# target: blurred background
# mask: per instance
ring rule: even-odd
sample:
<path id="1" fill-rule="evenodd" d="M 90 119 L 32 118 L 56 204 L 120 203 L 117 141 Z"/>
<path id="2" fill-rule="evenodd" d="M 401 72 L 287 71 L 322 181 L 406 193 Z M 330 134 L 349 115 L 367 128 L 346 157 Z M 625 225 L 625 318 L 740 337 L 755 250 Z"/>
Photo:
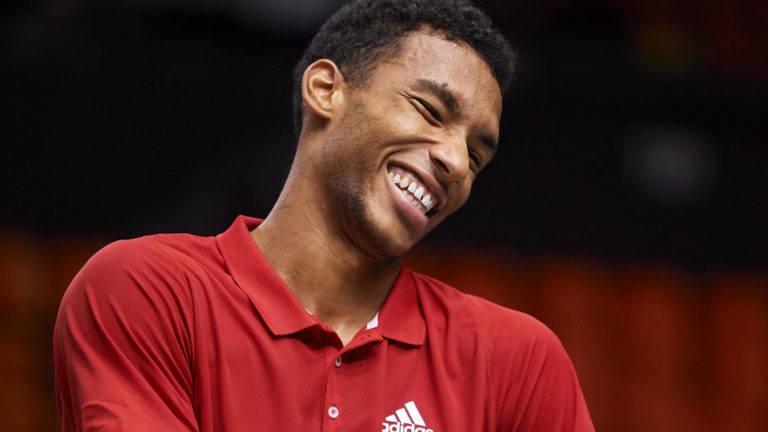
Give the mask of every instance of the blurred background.
<path id="1" fill-rule="evenodd" d="M 768 431 L 768 181 L 768 104 L 768 3 L 755 0 L 561 0 L 477 1 L 511 39 L 521 56 L 518 79 L 505 100 L 499 156 L 478 179 L 471 201 L 428 238 L 410 257 L 411 265 L 460 287 L 536 316 L 558 332 L 573 359 L 598 431 Z M 0 97 L 3 102 L 0 225 L 0 431 L 48 431 L 57 429 L 50 338 L 60 297 L 74 274 L 91 254 L 112 240 L 160 232 L 220 233 L 239 214 L 265 216 L 280 191 L 295 145 L 291 130 L 291 68 L 315 30 L 343 0 L 7 0 L 0 5 Z"/>

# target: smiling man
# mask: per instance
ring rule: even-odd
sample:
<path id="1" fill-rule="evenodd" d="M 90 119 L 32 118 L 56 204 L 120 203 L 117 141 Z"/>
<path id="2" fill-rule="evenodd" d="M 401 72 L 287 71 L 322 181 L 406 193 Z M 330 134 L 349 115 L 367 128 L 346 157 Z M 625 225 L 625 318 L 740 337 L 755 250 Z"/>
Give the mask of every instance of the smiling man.
<path id="1" fill-rule="evenodd" d="M 512 75 L 514 58 L 508 44 L 481 12 L 464 1 L 360 0 L 345 6 L 321 28 L 298 65 L 294 101 L 299 140 L 292 169 L 277 203 L 264 221 L 240 216 L 226 232 L 213 238 L 171 233 L 117 242 L 97 253 L 74 279 L 62 301 L 56 326 L 54 348 L 58 403 L 63 431 L 381 431 L 404 432 L 482 431 L 593 431 L 572 364 L 555 335 L 535 319 L 466 294 L 406 268 L 402 256 L 468 199 L 473 182 L 496 152 L 503 90 Z"/>

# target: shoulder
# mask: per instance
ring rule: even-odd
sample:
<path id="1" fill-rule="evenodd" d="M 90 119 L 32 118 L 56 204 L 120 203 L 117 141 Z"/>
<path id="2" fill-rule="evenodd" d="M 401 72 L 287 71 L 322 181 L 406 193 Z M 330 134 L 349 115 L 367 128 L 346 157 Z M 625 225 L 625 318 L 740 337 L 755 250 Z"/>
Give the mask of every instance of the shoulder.
<path id="1" fill-rule="evenodd" d="M 445 315 L 446 320 L 450 315 L 452 320 L 459 319 L 466 319 L 473 323 L 472 327 L 478 336 L 484 338 L 491 350 L 502 350 L 506 348 L 529 348 L 547 346 L 558 347 L 560 343 L 557 337 L 545 324 L 528 314 L 499 305 L 482 298 L 464 293 L 453 287 L 436 279 L 414 272 L 414 276 L 419 288 L 420 299 L 425 309 Z"/>
<path id="2" fill-rule="evenodd" d="M 86 303 L 90 306 L 101 304 L 121 302 L 125 304 L 179 301 L 188 297 L 186 291 L 188 276 L 187 272 L 196 268 L 192 263 L 199 258 L 194 254 L 205 249 L 206 239 L 185 234 L 160 234 L 125 240 L 116 241 L 107 245 L 91 257 L 73 279 L 62 300 L 62 309 L 72 303 L 77 304 Z"/>
<path id="3" fill-rule="evenodd" d="M 186 235 L 167 235 L 163 234 L 117 241 L 106 246 L 92 256 L 74 278 L 61 299 L 55 329 L 55 346 L 68 347 L 74 344 L 95 344 L 103 348 L 115 344 L 127 347 L 138 344 L 144 347 L 176 346 L 189 347 L 188 326 L 193 320 L 194 314 L 193 298 L 189 282 L 191 275 L 180 270 L 180 262 L 191 259 L 189 250 L 198 240 Z M 108 335 L 106 340 L 101 335 Z"/>
<path id="4" fill-rule="evenodd" d="M 172 403 L 182 403 L 191 390 L 190 366 L 194 358 L 194 313 L 187 283 L 177 265 L 179 254 L 162 236 L 149 236 L 110 243 L 95 254 L 84 266 L 69 285 L 60 303 L 53 335 L 53 350 L 59 395 L 68 416 L 79 421 L 101 423 L 104 410 L 99 411 L 103 401 L 112 402 L 107 417 L 119 414 L 138 424 L 147 420 L 139 415 L 142 407 L 137 401 L 163 406 L 167 401 L 156 398 L 160 393 L 176 399 Z M 78 397 L 69 400 L 73 389 Z"/>
<path id="5" fill-rule="evenodd" d="M 124 240 L 119 240 L 107 245 L 91 257 L 86 263 L 78 276 L 97 277 L 104 275 L 115 277 L 122 274 L 139 275 L 155 275 L 178 276 L 180 265 L 185 261 L 194 260 L 196 253 L 205 249 L 206 243 L 210 243 L 207 238 L 184 234 L 159 234 Z"/>
<path id="6" fill-rule="evenodd" d="M 432 331 L 429 342 L 463 353 L 482 353 L 487 366 L 490 405 L 498 424 L 498 430 L 557 430 L 594 431 L 571 360 L 556 334 L 539 320 L 525 313 L 507 308 L 476 296 L 465 294 L 442 282 L 414 272 L 420 302 L 428 325 Z M 432 340 L 433 335 L 438 335 L 438 341 Z"/>
<path id="7" fill-rule="evenodd" d="M 446 334 L 453 332 L 450 339 L 460 339 L 462 348 L 479 347 L 486 355 L 494 382 L 501 387 L 509 387 L 510 383 L 522 384 L 530 379 L 552 377 L 552 384 L 560 380 L 572 382 L 573 368 L 572 363 L 560 340 L 550 328 L 531 315 L 502 306 L 476 296 L 466 294 L 444 283 L 423 275 L 416 274 L 422 307 L 429 312 L 425 314 L 433 327 L 437 325 L 444 328 Z M 527 385 L 542 385 L 534 380 Z M 460 331 L 459 335 L 454 333 Z"/>
<path id="8" fill-rule="evenodd" d="M 561 342 L 554 332 L 546 325 L 536 318 L 523 312 L 507 308 L 478 297 L 470 295 L 466 295 L 468 301 L 476 311 L 478 318 L 478 328 L 485 335 L 492 350 L 498 354 L 507 355 L 527 353 L 527 354 L 564 352 Z"/>

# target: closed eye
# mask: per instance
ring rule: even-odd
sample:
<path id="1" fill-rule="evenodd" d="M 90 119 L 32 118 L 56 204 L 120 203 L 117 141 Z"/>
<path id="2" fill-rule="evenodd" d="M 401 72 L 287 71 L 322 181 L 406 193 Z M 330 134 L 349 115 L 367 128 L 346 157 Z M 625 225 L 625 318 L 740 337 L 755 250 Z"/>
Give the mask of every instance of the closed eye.
<path id="1" fill-rule="evenodd" d="M 442 124 L 443 120 L 438 111 L 430 104 L 421 98 L 413 97 L 413 98 L 417 103 L 423 110 L 422 114 L 428 117 L 427 120 L 431 123 L 436 124 Z"/>
<path id="2" fill-rule="evenodd" d="M 475 151 L 470 149 L 469 151 L 468 149 L 468 154 L 470 158 L 475 165 L 476 171 L 479 171 L 482 161 L 481 156 Z"/>
<path id="3" fill-rule="evenodd" d="M 481 163 L 481 159 L 477 152 L 476 152 L 473 150 L 468 150 L 469 156 L 472 160 L 474 162 L 479 166 Z"/>

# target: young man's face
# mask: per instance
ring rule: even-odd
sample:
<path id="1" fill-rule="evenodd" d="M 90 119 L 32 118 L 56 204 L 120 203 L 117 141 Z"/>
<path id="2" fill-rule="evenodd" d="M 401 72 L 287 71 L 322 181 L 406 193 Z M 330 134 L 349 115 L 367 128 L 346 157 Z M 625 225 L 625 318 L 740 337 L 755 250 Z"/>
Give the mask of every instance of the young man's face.
<path id="1" fill-rule="evenodd" d="M 347 237 L 374 257 L 383 260 L 400 257 L 468 199 L 475 176 L 494 156 L 502 104 L 500 89 L 487 64 L 469 47 L 426 32 L 417 32 L 405 39 L 400 56 L 380 63 L 364 87 L 350 89 L 345 111 L 322 149 L 322 168 L 330 193 L 331 211 Z"/>

